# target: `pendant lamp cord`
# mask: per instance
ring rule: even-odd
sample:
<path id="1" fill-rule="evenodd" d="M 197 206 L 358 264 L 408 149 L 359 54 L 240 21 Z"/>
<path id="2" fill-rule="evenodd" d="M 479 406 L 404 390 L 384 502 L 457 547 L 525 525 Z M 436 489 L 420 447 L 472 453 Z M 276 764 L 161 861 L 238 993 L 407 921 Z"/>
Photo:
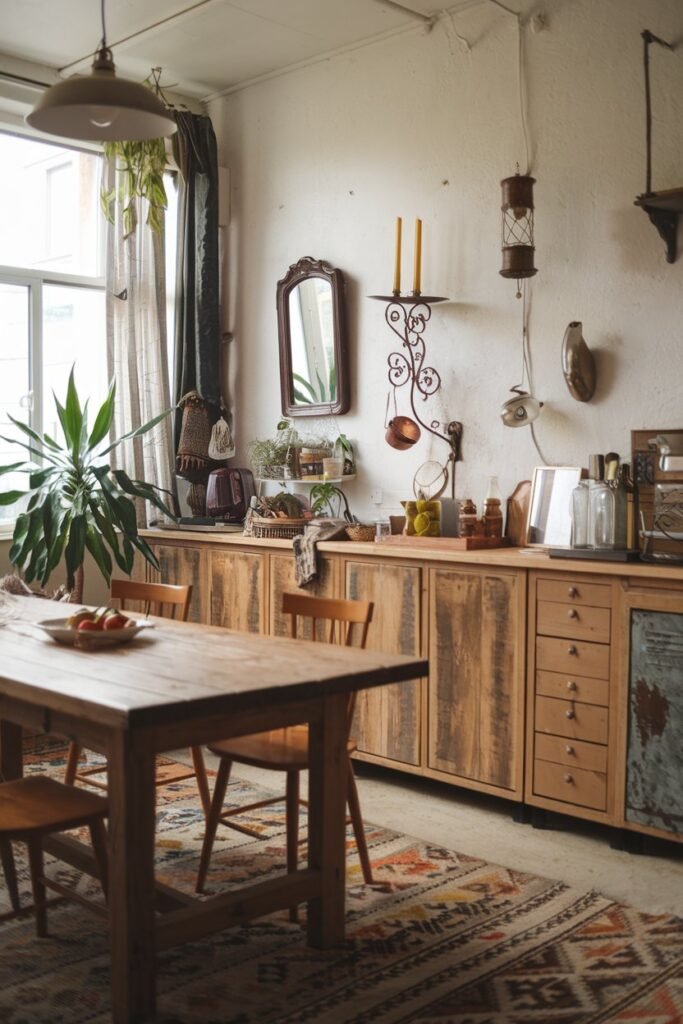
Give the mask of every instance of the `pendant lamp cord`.
<path id="1" fill-rule="evenodd" d="M 106 34 L 105 11 L 105 0 L 101 0 L 101 16 L 102 30 L 101 49 L 107 49 L 106 40 Z"/>

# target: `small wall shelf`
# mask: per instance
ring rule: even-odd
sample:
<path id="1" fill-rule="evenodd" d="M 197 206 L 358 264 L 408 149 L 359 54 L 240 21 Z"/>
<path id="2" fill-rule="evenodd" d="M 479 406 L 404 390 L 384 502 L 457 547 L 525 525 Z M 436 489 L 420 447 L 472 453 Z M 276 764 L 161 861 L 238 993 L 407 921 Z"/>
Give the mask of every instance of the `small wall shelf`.
<path id="1" fill-rule="evenodd" d="M 275 483 L 280 485 L 301 484 L 311 485 L 325 483 L 337 485 L 352 480 L 356 478 L 356 474 L 345 474 L 344 476 L 335 478 L 287 478 L 255 477 L 257 484 L 270 483 Z"/>
<path id="2" fill-rule="evenodd" d="M 678 222 L 680 216 L 683 212 L 683 187 L 664 191 L 645 193 L 637 197 L 634 204 L 645 210 L 666 246 L 666 261 L 673 264 L 677 258 L 677 244 Z"/>

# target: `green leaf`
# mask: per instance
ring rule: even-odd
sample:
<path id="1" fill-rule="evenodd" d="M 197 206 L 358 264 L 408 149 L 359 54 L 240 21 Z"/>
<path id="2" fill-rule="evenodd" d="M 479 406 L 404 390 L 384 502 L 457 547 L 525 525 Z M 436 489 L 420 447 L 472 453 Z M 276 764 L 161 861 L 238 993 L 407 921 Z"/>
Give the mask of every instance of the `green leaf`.
<path id="1" fill-rule="evenodd" d="M 7 474 L 25 468 L 26 464 L 24 460 L 20 462 L 0 467 L 0 475 Z"/>
<path id="2" fill-rule="evenodd" d="M 65 550 L 65 557 L 67 572 L 67 589 L 72 590 L 74 586 L 76 572 L 83 564 L 85 548 L 86 528 L 86 515 L 77 515 L 72 517 Z"/>
<path id="3" fill-rule="evenodd" d="M 142 537 L 138 536 L 131 539 L 132 544 L 140 551 L 148 562 L 150 564 L 157 570 L 161 569 L 160 564 L 154 552 Z"/>
<path id="4" fill-rule="evenodd" d="M 92 431 L 88 440 L 87 449 L 90 452 L 106 437 L 110 429 L 114 414 L 116 386 L 115 380 L 111 380 L 107 396 L 96 416 Z"/>
<path id="5" fill-rule="evenodd" d="M 85 541 L 86 547 L 91 553 L 107 584 L 110 584 L 112 569 L 112 561 L 110 556 L 104 545 L 100 535 L 91 525 L 86 529 Z"/>
<path id="6" fill-rule="evenodd" d="M 170 415 L 173 409 L 168 409 L 163 412 L 145 424 L 123 435 L 116 440 L 108 447 L 100 453 L 100 457 L 104 457 L 124 441 L 130 439 L 143 435 L 148 432 Z"/>
<path id="7" fill-rule="evenodd" d="M 16 503 L 17 501 L 26 496 L 29 492 L 19 491 L 15 490 L 4 492 L 5 493 L 0 492 L 0 506 L 9 506 Z"/>
<path id="8" fill-rule="evenodd" d="M 47 549 L 44 540 L 40 537 L 31 550 L 31 556 L 27 566 L 24 570 L 24 575 L 27 582 L 31 583 L 42 574 L 43 569 L 47 559 Z"/>
<path id="9" fill-rule="evenodd" d="M 321 402 L 326 402 L 326 395 L 325 386 L 320 375 L 316 369 L 316 374 Z"/>
<path id="10" fill-rule="evenodd" d="M 68 381 L 66 400 L 64 409 L 66 418 L 69 426 L 70 442 L 74 459 L 76 459 L 79 449 L 83 424 L 83 413 L 75 384 L 74 373 L 76 369 L 72 366 Z"/>
<path id="11" fill-rule="evenodd" d="M 55 465 L 59 465 L 64 463 L 62 456 L 50 451 L 47 451 L 43 448 L 38 448 L 15 437 L 9 437 L 2 435 L 1 439 L 11 444 L 25 448 L 29 453 L 39 460 L 46 460 Z M 30 437 L 35 433 L 25 424 L 8 414 L 8 419 L 20 429 L 25 434 Z M 38 439 L 38 444 L 42 443 L 39 436 L 35 435 Z"/>
<path id="12" fill-rule="evenodd" d="M 129 572 L 126 559 L 120 549 L 116 532 L 106 514 L 98 505 L 96 499 L 92 499 L 89 503 L 90 511 L 95 521 L 95 524 L 106 542 L 110 548 L 117 564 L 124 572 Z"/>
<path id="13" fill-rule="evenodd" d="M 39 489 L 57 472 L 57 469 L 53 467 L 48 467 L 48 468 L 31 473 L 29 477 L 29 485 L 32 490 Z"/>
<path id="14" fill-rule="evenodd" d="M 305 401 L 311 401 L 315 402 L 317 397 L 315 393 L 314 389 L 311 383 L 305 378 L 301 375 L 297 373 L 292 373 L 292 377 L 308 391 L 311 397 L 310 399 Z"/>
<path id="15" fill-rule="evenodd" d="M 161 489 L 137 480 L 133 481 L 128 476 L 123 470 L 114 470 L 113 475 L 122 490 L 129 494 L 146 500 L 162 511 L 171 518 L 175 519 L 175 513 L 169 508 L 161 497 Z"/>
<path id="16" fill-rule="evenodd" d="M 301 392 L 294 386 L 293 392 L 295 403 L 300 404 L 308 405 L 313 404 L 311 398 L 305 395 Z"/>
<path id="17" fill-rule="evenodd" d="M 70 432 L 70 427 L 65 408 L 61 404 L 53 391 L 53 397 L 64 436 L 66 445 L 70 447 L 73 443 L 73 439 Z"/>

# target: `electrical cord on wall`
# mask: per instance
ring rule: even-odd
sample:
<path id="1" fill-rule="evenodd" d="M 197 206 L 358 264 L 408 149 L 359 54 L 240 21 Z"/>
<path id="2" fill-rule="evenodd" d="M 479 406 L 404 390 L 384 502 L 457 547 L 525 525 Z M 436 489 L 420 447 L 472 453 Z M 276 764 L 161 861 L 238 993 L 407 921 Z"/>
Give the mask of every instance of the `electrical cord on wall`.
<path id="1" fill-rule="evenodd" d="M 531 302 L 529 283 L 526 279 L 522 282 L 522 341 L 523 363 L 522 388 L 525 374 L 529 393 L 534 394 L 532 375 L 532 365 L 529 332 L 529 325 Z M 541 449 L 535 431 L 535 424 L 531 421 L 529 428 L 534 446 L 544 466 L 550 464 Z"/>

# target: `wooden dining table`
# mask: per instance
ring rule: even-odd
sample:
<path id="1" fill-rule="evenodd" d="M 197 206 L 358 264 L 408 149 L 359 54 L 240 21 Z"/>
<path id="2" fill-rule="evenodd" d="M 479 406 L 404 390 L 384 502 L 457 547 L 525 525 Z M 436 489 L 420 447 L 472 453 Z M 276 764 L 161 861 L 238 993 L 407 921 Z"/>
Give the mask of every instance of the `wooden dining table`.
<path id="1" fill-rule="evenodd" d="M 345 933 L 345 836 L 347 701 L 351 692 L 426 675 L 427 662 L 419 658 L 235 632 L 220 628 L 159 619 L 126 646 L 90 651 L 57 644 L 34 625 L 37 621 L 69 614 L 71 608 L 35 598 L 15 598 L 0 614 L 0 770 L 7 781 L 23 774 L 22 727 L 63 736 L 106 755 L 108 762 L 110 865 L 109 895 L 112 974 L 112 1019 L 117 1024 L 154 1020 L 156 1005 L 156 957 L 161 950 L 302 902 L 308 902 L 307 941 L 312 947 L 329 948 L 343 943 Z M 202 900 L 159 883 L 154 876 L 155 804 L 155 757 L 158 753 L 210 741 L 306 722 L 310 725 L 309 836 L 307 865 L 279 877 Z M 45 847 L 87 872 L 98 873 L 89 847 L 66 837 L 53 837 Z"/>

